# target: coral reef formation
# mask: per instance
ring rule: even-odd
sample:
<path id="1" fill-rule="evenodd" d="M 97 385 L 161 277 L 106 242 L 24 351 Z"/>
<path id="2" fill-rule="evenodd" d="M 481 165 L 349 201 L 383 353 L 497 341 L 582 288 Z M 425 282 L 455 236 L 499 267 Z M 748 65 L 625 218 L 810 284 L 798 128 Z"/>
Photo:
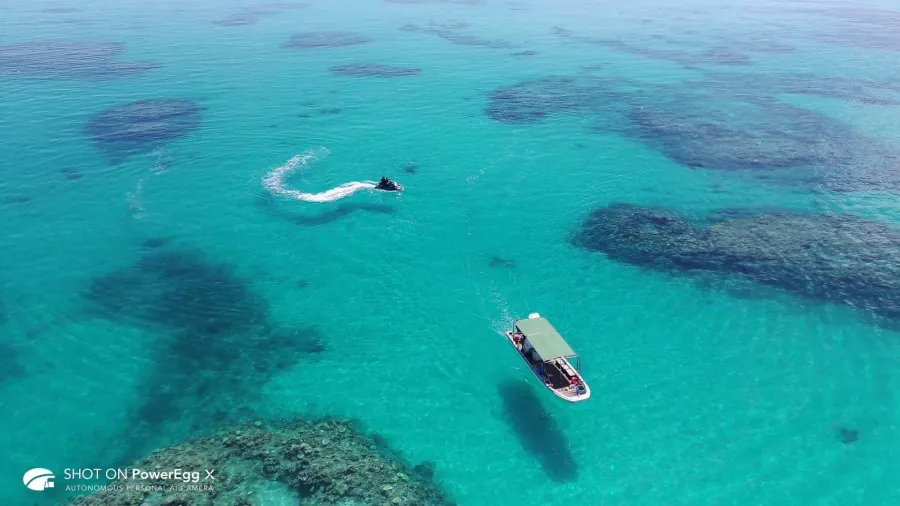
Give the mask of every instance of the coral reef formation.
<path id="1" fill-rule="evenodd" d="M 699 53 L 676 49 L 662 49 L 643 46 L 617 39 L 576 35 L 573 31 L 564 28 L 556 27 L 552 32 L 558 37 L 594 45 L 603 46 L 622 53 L 676 63 L 687 68 L 692 68 L 703 65 L 743 66 L 752 64 L 750 57 L 734 47 L 716 46 Z M 673 46 L 671 43 L 667 43 L 667 47 Z"/>
<path id="2" fill-rule="evenodd" d="M 332 73 L 340 75 L 358 77 L 381 77 L 388 78 L 418 75 L 422 69 L 387 65 L 371 63 L 358 63 L 336 66 L 330 69 Z"/>
<path id="3" fill-rule="evenodd" d="M 571 113 L 592 114 L 602 111 L 607 104 L 616 103 L 617 100 L 627 98 L 626 93 L 617 90 L 618 80 L 582 75 L 577 76 L 552 76 L 524 81 L 513 86 L 500 88 L 489 94 L 489 104 L 485 109 L 485 113 L 494 120 L 511 124 L 522 124 L 542 121 L 551 115 Z"/>
<path id="4" fill-rule="evenodd" d="M 143 325 L 161 325 L 172 331 L 216 335 L 247 329 L 264 322 L 265 305 L 254 297 L 246 281 L 238 278 L 229 265 L 212 263 L 196 251 L 177 249 L 155 249 L 145 252 L 133 266 L 114 271 L 92 280 L 86 295 L 93 306 L 105 316 L 125 319 Z"/>
<path id="5" fill-rule="evenodd" d="M 497 49 L 507 49 L 513 47 L 509 42 L 503 40 L 487 39 L 462 33 L 462 30 L 469 27 L 468 23 L 452 21 L 445 23 L 437 23 L 431 22 L 426 25 L 407 24 L 400 27 L 400 31 L 416 33 L 415 32 L 435 35 L 457 45 L 486 47 Z"/>
<path id="6" fill-rule="evenodd" d="M 295 35 L 286 43 L 281 47 L 291 49 L 301 49 L 332 48 L 362 44 L 372 41 L 369 37 L 359 34 L 349 32 L 333 31 L 310 31 L 301 33 Z"/>
<path id="7" fill-rule="evenodd" d="M 108 154 L 113 162 L 119 162 L 131 155 L 151 151 L 177 139 L 187 136 L 200 126 L 203 108 L 193 101 L 186 99 L 147 99 L 109 108 L 94 115 L 85 126 L 85 133 L 92 138 L 98 148 Z"/>
<path id="8" fill-rule="evenodd" d="M 685 273 L 708 273 L 737 276 L 813 299 L 847 305 L 866 310 L 877 317 L 900 321 L 900 231 L 870 220 L 848 215 L 726 210 L 711 214 L 700 221 L 693 221 L 671 210 L 627 204 L 614 204 L 593 210 L 572 238 L 574 245 L 606 254 L 610 259 L 666 272 Z"/>
<path id="9" fill-rule="evenodd" d="M 803 15 L 807 23 L 812 29 L 806 32 L 806 37 L 818 42 L 855 48 L 900 51 L 900 11 L 853 2 L 836 2 L 806 3 L 802 5 L 787 3 L 763 7 L 757 7 L 752 10 L 757 13 L 774 14 L 782 18 L 787 14 L 796 14 Z"/>
<path id="10" fill-rule="evenodd" d="M 272 426 L 259 421 L 228 429 L 211 436 L 197 437 L 177 446 L 163 448 L 128 467 L 145 470 L 182 470 L 200 474 L 194 491 L 165 490 L 174 483 L 163 479 L 129 480 L 112 481 L 107 489 L 71 500 L 69 506 L 250 506 L 262 503 L 261 495 L 281 485 L 284 495 L 293 494 L 295 503 L 314 506 L 360 504 L 379 506 L 447 506 L 454 505 L 433 479 L 434 464 L 426 462 L 411 468 L 393 452 L 379 446 L 378 439 L 365 435 L 349 421 L 321 419 L 293 421 Z M 213 471 L 214 480 L 206 480 L 206 470 Z"/>
<path id="11" fill-rule="evenodd" d="M 248 281 L 237 275 L 230 264 L 212 262 L 197 251 L 167 246 L 167 241 L 152 240 L 145 243 L 142 254 L 133 264 L 93 279 L 84 295 L 89 310 L 99 316 L 139 327 L 156 336 L 148 352 L 154 360 L 156 369 L 148 378 L 144 400 L 135 412 L 134 432 L 143 436 L 150 436 L 167 421 L 184 420 L 198 427 L 207 427 L 233 419 L 242 402 L 251 402 L 257 393 L 257 388 L 275 374 L 305 358 L 324 350 L 323 338 L 316 327 L 279 328 L 269 321 L 267 304 L 254 293 Z M 142 438 L 131 434 L 134 448 L 126 449 L 127 454 L 141 453 Z"/>
<path id="12" fill-rule="evenodd" d="M 123 77 L 143 73 L 161 66 L 151 62 L 128 62 L 119 60 L 126 48 L 122 43 L 98 43 L 53 41 L 0 45 L 0 75 L 39 78 L 84 78 L 107 79 Z"/>
<path id="13" fill-rule="evenodd" d="M 602 132 L 616 132 L 641 142 L 687 167 L 721 170 L 748 170 L 803 169 L 806 173 L 783 175 L 782 181 L 839 191 L 854 191 L 876 189 L 900 190 L 900 171 L 896 170 L 900 151 L 884 142 L 859 133 L 843 122 L 812 110 L 792 105 L 778 98 L 786 94 L 807 94 L 870 104 L 891 105 L 900 101 L 897 84 L 848 78 L 833 80 L 797 74 L 771 75 L 754 79 L 754 88 L 746 89 L 747 76 L 740 74 L 711 74 L 705 79 L 670 85 L 655 85 L 630 81 L 626 79 L 581 74 L 574 76 L 552 76 L 520 82 L 513 86 L 498 89 L 491 93 L 485 113 L 497 121 L 512 124 L 524 124 L 542 121 L 552 115 L 571 115 L 595 119 L 595 130 Z"/>

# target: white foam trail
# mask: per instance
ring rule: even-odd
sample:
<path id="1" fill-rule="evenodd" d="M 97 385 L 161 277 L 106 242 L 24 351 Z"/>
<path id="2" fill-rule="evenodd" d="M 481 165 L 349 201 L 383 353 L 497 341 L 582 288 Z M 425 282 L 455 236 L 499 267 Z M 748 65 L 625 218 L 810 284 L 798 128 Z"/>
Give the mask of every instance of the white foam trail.
<path id="1" fill-rule="evenodd" d="M 136 219 L 142 219 L 146 217 L 146 212 L 142 202 L 142 196 L 144 184 L 144 179 L 142 178 L 137 183 L 135 191 L 126 193 L 126 202 L 133 218 Z"/>
<path id="2" fill-rule="evenodd" d="M 264 186 L 273 194 L 308 202 L 331 202 L 348 197 L 361 190 L 374 190 L 377 186 L 375 182 L 368 181 L 344 183 L 336 187 L 320 193 L 308 193 L 286 187 L 285 180 L 293 172 L 306 168 L 311 163 L 328 154 L 327 148 L 321 147 L 311 149 L 288 160 L 285 164 L 270 171 L 263 179 Z"/>

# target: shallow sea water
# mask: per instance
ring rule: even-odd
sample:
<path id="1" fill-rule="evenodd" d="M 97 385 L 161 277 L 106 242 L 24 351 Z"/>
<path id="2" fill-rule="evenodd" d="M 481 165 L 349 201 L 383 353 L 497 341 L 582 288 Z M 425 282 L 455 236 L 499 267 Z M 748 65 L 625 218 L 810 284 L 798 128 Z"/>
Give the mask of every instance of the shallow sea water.
<path id="1" fill-rule="evenodd" d="M 713 71 L 744 72 L 752 94 L 754 75 L 809 73 L 820 77 L 892 81 L 899 75 L 900 36 L 874 48 L 815 35 L 814 24 L 850 20 L 848 10 L 829 17 L 803 10 L 817 4 L 795 2 L 707 4 L 488 1 L 483 4 L 314 1 L 237 27 L 213 23 L 243 10 L 240 2 L 4 2 L 0 46 L 37 41 L 124 42 L 118 61 L 158 63 L 159 68 L 113 78 L 0 74 L 0 446 L 0 504 L 59 504 L 66 498 L 60 489 L 37 494 L 22 487 L 20 476 L 29 468 L 112 467 L 228 421 L 326 414 L 357 418 L 414 462 L 435 461 L 437 479 L 461 506 L 540 504 L 768 504 L 883 505 L 900 503 L 900 333 L 849 306 L 828 304 L 748 283 L 669 275 L 624 264 L 574 246 L 568 241 L 587 212 L 615 201 L 699 213 L 722 208 L 787 208 L 815 212 L 853 212 L 900 227 L 900 208 L 890 186 L 841 192 L 792 180 L 788 171 L 722 171 L 687 168 L 647 143 L 618 131 L 616 102 L 593 113 L 563 112 L 536 123 L 506 124 L 484 114 L 494 90 L 550 75 L 593 75 L 657 86 L 678 86 Z M 172 369 L 172 328 L 98 315 L 85 296 L 99 277 L 134 266 L 154 250 L 199 252 L 209 263 L 224 264 L 266 310 L 268 325 L 281 329 L 316 327 L 325 350 L 293 357 L 287 367 L 270 366 L 280 350 L 241 347 L 242 337 L 218 344 L 237 353 L 219 373 Z M 104 109 L 141 99 L 190 98 L 203 108 L 200 126 L 183 137 L 118 158 L 100 149 L 86 134 L 85 123 Z M 540 388 L 502 337 L 512 320 L 536 311 L 551 319 L 581 356 L 594 397 L 581 405 L 564 405 Z M 307 203 L 270 195 L 261 184 L 267 172 L 316 146 L 331 152 L 289 179 L 292 186 L 318 192 L 344 182 L 389 176 L 406 185 L 403 194 L 361 193 L 335 203 Z M 793 94 L 779 98 L 841 122 L 887 146 L 900 147 L 900 106 Z M 309 30 L 364 34 L 370 42 L 337 47 L 281 48 L 293 35 Z M 335 75 L 331 66 L 370 63 L 422 69 L 418 75 L 384 78 Z M 668 59 L 553 34 L 558 26 L 584 37 L 619 38 L 639 46 L 687 52 Z M 455 21 L 472 25 L 449 31 L 503 44 L 459 44 L 430 32 L 397 29 Z M 721 45 L 750 55 L 751 66 L 697 64 L 697 54 Z M 241 316 L 231 297 L 206 311 Z M 753 50 L 763 41 L 791 45 L 793 52 Z M 838 437 L 840 428 L 858 429 L 859 440 L 846 445 Z M 45 12 L 53 7 L 72 7 L 75 13 Z M 175 404 L 153 404 L 162 393 Z M 214 283 L 204 300 L 218 300 Z"/>

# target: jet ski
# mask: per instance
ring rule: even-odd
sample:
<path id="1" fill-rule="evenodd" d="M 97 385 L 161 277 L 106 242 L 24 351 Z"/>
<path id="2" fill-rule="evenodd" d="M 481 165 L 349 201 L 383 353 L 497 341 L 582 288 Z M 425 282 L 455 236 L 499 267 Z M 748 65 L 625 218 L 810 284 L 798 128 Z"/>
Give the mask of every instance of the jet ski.
<path id="1" fill-rule="evenodd" d="M 405 188 L 402 185 L 386 177 L 382 177 L 376 185 L 375 189 L 385 191 L 401 191 Z"/>

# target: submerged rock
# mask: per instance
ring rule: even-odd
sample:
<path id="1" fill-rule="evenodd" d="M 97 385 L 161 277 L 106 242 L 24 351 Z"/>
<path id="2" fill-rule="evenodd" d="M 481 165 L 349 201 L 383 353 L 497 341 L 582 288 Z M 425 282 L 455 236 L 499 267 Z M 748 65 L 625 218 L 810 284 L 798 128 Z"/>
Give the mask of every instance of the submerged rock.
<path id="1" fill-rule="evenodd" d="M 19 353 L 13 346 L 0 340 L 0 386 L 4 383 L 26 375 L 26 371 L 19 359 Z"/>
<path id="2" fill-rule="evenodd" d="M 900 230 L 869 220 L 853 216 L 826 214 L 805 214 L 794 212 L 758 212 L 727 209 L 696 222 L 668 209 L 624 204 L 613 204 L 595 210 L 586 218 L 572 240 L 577 246 L 604 253 L 611 259 L 661 271 L 679 273 L 708 273 L 737 276 L 810 298 L 864 309 L 879 317 L 900 320 Z"/>
<path id="3" fill-rule="evenodd" d="M 25 195 L 12 195 L 10 196 L 6 196 L 2 198 L 3 203 L 13 205 L 22 205 L 30 203 L 32 200 L 32 198 Z"/>
<path id="4" fill-rule="evenodd" d="M 857 442 L 859 438 L 859 431 L 855 429 L 845 428 L 847 427 L 842 427 L 838 429 L 837 434 L 838 439 L 844 444 L 847 445 L 852 444 Z"/>
<path id="5" fill-rule="evenodd" d="M 125 46 L 119 43 L 94 43 L 63 41 L 47 41 L 0 45 L 0 75 L 7 75 L 19 77 L 46 78 L 114 78 L 143 73 L 161 66 L 151 62 L 134 62 L 120 61 L 119 57 L 124 54 Z"/>
<path id="6" fill-rule="evenodd" d="M 172 241 L 172 237 L 161 236 L 163 237 L 154 237 L 144 240 L 141 244 L 142 249 L 154 249 L 162 247 L 168 245 Z"/>
<path id="7" fill-rule="evenodd" d="M 433 479 L 434 475 L 436 471 L 436 466 L 435 462 L 431 461 L 425 461 L 413 467 L 413 473 L 425 479 L 429 480 Z"/>
<path id="8" fill-rule="evenodd" d="M 70 501 L 69 506 L 128 506 L 184 504 L 194 506 L 233 506 L 237 504 L 259 504 L 261 490 L 270 490 L 273 482 L 280 483 L 302 498 L 304 504 L 329 505 L 356 504 L 387 504 L 405 506 L 449 506 L 453 504 L 432 477 L 410 471 L 407 463 L 379 449 L 371 437 L 361 432 L 349 421 L 320 419 L 316 420 L 298 420 L 286 423 L 248 423 L 222 431 L 214 435 L 194 438 L 180 445 L 158 449 L 151 455 L 127 467 L 146 470 L 172 470 L 177 468 L 187 472 L 199 472 L 197 490 L 186 492 L 164 491 L 171 482 L 160 479 L 113 481 L 110 488 Z M 124 485 L 140 485 L 160 489 L 139 494 L 127 489 Z M 206 470 L 213 471 L 214 480 L 206 480 Z"/>
<path id="9" fill-rule="evenodd" d="M 74 167 L 64 167 L 61 171 L 65 179 L 69 181 L 75 181 L 79 180 L 83 177 L 81 173 Z"/>
<path id="10" fill-rule="evenodd" d="M 114 161 L 119 161 L 133 154 L 152 151 L 170 142 L 188 135 L 200 127 L 203 108 L 193 101 L 185 99 L 148 99 L 109 108 L 93 116 L 85 126 L 85 131 L 93 140 L 98 148 L 111 156 Z"/>
<path id="11" fill-rule="evenodd" d="M 489 266 L 492 268 L 499 268 L 514 269 L 516 266 L 516 261 L 508 259 L 494 255 L 492 255 L 489 261 Z"/>

